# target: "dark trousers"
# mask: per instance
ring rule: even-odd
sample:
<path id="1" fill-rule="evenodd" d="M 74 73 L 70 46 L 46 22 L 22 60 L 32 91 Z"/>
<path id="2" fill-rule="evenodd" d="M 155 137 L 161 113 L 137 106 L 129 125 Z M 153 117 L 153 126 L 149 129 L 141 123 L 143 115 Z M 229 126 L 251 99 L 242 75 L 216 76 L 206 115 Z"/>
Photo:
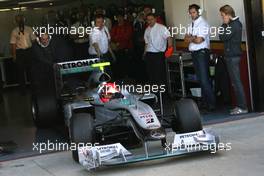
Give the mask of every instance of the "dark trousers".
<path id="1" fill-rule="evenodd" d="M 165 65 L 165 59 L 164 52 L 156 53 L 147 52 L 145 57 L 146 67 L 148 78 L 150 84 L 157 85 L 163 85 L 166 83 Z"/>
<path id="2" fill-rule="evenodd" d="M 3 84 L 1 79 L 0 81 L 0 104 L 3 100 L 3 96 L 2 98 L 3 90 Z M 1 71 L 1 70 L 0 69 L 0 71 Z"/>
<path id="3" fill-rule="evenodd" d="M 141 42 L 137 42 L 139 43 L 135 43 L 134 52 L 134 57 L 133 61 L 134 65 L 133 67 L 137 69 L 133 69 L 132 74 L 132 75 L 137 81 L 141 83 L 145 83 L 147 81 L 146 64 L 143 60 L 142 58 L 144 51 L 145 43 Z"/>
<path id="4" fill-rule="evenodd" d="M 26 87 L 25 72 L 27 75 L 29 80 L 30 80 L 31 74 L 30 75 L 31 67 L 32 55 L 31 48 L 27 49 L 17 49 L 16 52 L 16 61 L 17 69 L 18 79 L 20 87 L 24 89 Z"/>
<path id="5" fill-rule="evenodd" d="M 128 77 L 131 76 L 131 71 L 132 61 L 131 57 L 133 53 L 132 53 L 130 49 L 121 49 L 117 51 L 115 51 L 115 53 L 117 60 L 115 64 L 114 63 L 114 68 L 113 73 L 114 71 L 114 77 L 117 79 L 123 79 Z"/>
<path id="6" fill-rule="evenodd" d="M 227 67 L 228 71 L 232 86 L 234 90 L 237 102 L 237 106 L 243 109 L 247 109 L 247 104 L 245 95 L 241 79 L 240 74 L 240 65 L 241 57 L 237 56 L 238 57 L 229 57 L 225 58 L 227 65 Z"/>
<path id="7" fill-rule="evenodd" d="M 201 86 L 203 99 L 209 108 L 215 108 L 216 102 L 215 97 L 210 80 L 209 75 L 209 59 L 210 55 L 209 54 L 209 50 L 204 49 L 206 50 L 201 50 L 193 52 L 192 51 L 192 56 L 196 74 Z"/>
<path id="8" fill-rule="evenodd" d="M 215 91 L 218 96 L 217 95 L 218 100 L 221 100 L 222 105 L 230 105 L 231 101 L 230 89 L 230 85 L 228 72 L 225 60 L 221 56 L 220 58 L 219 56 L 218 61 L 215 67 Z"/>
<path id="9" fill-rule="evenodd" d="M 89 42 L 85 42 L 87 43 L 75 43 L 74 46 L 74 56 L 76 60 L 81 60 L 88 59 L 89 55 L 88 50 L 89 46 Z"/>

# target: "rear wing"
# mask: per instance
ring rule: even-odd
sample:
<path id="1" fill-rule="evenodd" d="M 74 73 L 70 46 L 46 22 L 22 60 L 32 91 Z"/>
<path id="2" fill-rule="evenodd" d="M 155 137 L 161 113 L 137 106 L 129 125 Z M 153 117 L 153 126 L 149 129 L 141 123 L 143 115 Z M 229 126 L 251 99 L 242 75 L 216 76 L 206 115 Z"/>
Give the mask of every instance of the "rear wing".
<path id="1" fill-rule="evenodd" d="M 54 67 L 56 71 L 57 73 L 57 71 L 62 75 L 73 74 L 78 73 L 87 72 L 91 71 L 96 70 L 104 71 L 104 67 L 109 66 L 110 66 L 110 62 L 100 62 L 100 60 L 99 58 L 96 58 L 92 59 L 88 59 L 84 60 L 72 61 L 66 62 L 56 63 Z"/>
<path id="2" fill-rule="evenodd" d="M 63 88 L 64 77 L 70 76 L 72 75 L 76 75 L 84 73 L 85 75 L 86 73 L 88 74 L 94 71 L 104 72 L 104 68 L 107 66 L 110 66 L 110 62 L 101 62 L 99 58 L 92 58 L 94 59 L 79 60 L 75 61 L 71 61 L 56 63 L 54 65 L 55 83 L 57 95 L 57 97 L 61 96 L 61 92 Z"/>

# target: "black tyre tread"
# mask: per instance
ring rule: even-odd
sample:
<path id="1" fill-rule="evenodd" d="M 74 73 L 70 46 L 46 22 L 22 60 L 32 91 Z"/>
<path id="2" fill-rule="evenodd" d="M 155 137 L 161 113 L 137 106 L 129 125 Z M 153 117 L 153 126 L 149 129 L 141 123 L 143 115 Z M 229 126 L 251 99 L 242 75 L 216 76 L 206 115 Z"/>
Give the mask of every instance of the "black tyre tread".
<path id="1" fill-rule="evenodd" d="M 94 141 L 94 134 L 95 136 L 93 122 L 94 120 L 92 116 L 92 115 L 85 113 L 77 113 L 79 114 L 74 114 L 72 118 L 71 117 L 70 128 L 70 132 L 71 142 L 78 144 L 81 143 L 93 143 Z M 73 159 L 77 162 L 79 162 L 78 151 L 76 150 L 72 150 L 72 155 Z"/>
<path id="2" fill-rule="evenodd" d="M 175 132 L 182 133 L 187 133 L 192 132 L 199 131 L 203 129 L 202 126 L 200 113 L 198 108 L 196 104 L 193 100 L 189 99 L 185 99 L 178 101 L 176 104 L 175 111 L 176 115 L 176 119 L 173 120 L 172 124 L 172 128 Z"/>
<path id="3" fill-rule="evenodd" d="M 34 95 L 32 99 L 32 104 L 35 104 L 36 115 L 35 119 L 33 118 L 34 123 L 36 127 L 40 128 L 44 128 L 54 126 L 59 121 L 60 117 L 58 111 L 58 106 L 56 98 L 51 94 L 39 94 L 38 96 Z"/>

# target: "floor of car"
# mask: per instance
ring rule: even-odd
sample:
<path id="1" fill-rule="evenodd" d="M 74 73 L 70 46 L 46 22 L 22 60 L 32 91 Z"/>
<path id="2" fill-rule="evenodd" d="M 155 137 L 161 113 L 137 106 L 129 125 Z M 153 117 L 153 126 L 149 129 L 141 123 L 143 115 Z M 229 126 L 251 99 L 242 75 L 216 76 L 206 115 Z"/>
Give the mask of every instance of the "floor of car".
<path id="1" fill-rule="evenodd" d="M 54 143 L 68 143 L 67 133 L 65 127 L 61 126 L 56 127 L 47 129 L 38 129 L 34 127 L 32 120 L 30 103 L 31 97 L 29 90 L 25 95 L 21 95 L 16 89 L 11 89 L 9 90 L 5 90 L 3 97 L 3 101 L 0 105 L 0 162 L 3 161 L 32 156 L 42 154 L 49 153 L 55 151 L 46 151 L 41 153 L 34 148 L 34 146 L 42 144 L 47 146 L 47 142 Z M 256 113 L 252 113 L 244 115 L 232 117 L 228 113 L 228 109 L 225 107 L 217 109 L 214 113 L 202 114 L 202 118 L 204 125 L 216 123 L 221 123 L 234 120 L 253 117 L 260 115 Z M 170 114 L 172 113 L 170 100 L 166 99 L 164 104 L 165 114 Z M 11 148 L 8 152 L 1 152 L 1 146 L 5 146 L 7 148 Z"/>

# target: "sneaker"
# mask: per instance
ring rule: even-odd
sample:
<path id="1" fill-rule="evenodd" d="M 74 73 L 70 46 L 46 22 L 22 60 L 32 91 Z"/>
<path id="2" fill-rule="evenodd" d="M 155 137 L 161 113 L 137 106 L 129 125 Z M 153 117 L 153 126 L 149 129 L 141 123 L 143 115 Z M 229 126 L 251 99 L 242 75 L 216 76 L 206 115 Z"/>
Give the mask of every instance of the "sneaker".
<path id="1" fill-rule="evenodd" d="M 232 113 L 238 111 L 239 107 L 236 107 L 232 109 L 231 108 L 230 113 Z"/>
<path id="2" fill-rule="evenodd" d="M 236 110 L 232 111 L 231 111 L 230 115 L 236 115 L 247 114 L 248 112 L 248 110 L 246 109 L 237 108 Z"/>

